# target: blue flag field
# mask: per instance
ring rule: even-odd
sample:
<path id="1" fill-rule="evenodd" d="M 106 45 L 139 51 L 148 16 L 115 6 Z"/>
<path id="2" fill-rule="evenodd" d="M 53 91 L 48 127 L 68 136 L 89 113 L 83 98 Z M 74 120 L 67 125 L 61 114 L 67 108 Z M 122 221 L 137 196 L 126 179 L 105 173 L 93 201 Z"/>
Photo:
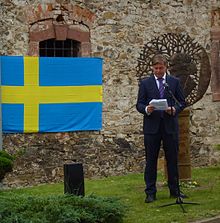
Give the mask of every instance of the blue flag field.
<path id="1" fill-rule="evenodd" d="M 1 85 L 2 107 L 2 127 L 4 133 L 22 133 L 45 132 L 65 132 L 70 131 L 99 130 L 102 128 L 102 58 L 70 58 L 48 57 L 34 57 L 12 56 L 0 56 Z"/>

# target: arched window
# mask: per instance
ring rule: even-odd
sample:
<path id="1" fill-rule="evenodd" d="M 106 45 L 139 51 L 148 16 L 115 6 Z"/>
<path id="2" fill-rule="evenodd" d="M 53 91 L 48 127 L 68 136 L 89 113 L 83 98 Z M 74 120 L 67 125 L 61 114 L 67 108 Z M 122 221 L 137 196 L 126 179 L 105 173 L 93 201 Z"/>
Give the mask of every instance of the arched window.
<path id="1" fill-rule="evenodd" d="M 89 10 L 76 5 L 69 4 L 65 4 L 65 7 L 61 6 L 58 7 L 57 4 L 40 4 L 36 10 L 36 6 L 28 6 L 26 11 L 27 13 L 27 21 L 29 25 L 29 47 L 27 55 L 31 56 L 52 57 L 91 57 L 91 41 L 90 30 L 93 22 L 95 18 L 95 14 Z M 54 14 L 56 9 L 57 11 L 59 7 L 60 15 Z M 69 24 L 71 22 L 74 24 Z M 65 12 L 63 11 L 65 8 Z M 63 16 L 65 13 L 65 17 Z"/>

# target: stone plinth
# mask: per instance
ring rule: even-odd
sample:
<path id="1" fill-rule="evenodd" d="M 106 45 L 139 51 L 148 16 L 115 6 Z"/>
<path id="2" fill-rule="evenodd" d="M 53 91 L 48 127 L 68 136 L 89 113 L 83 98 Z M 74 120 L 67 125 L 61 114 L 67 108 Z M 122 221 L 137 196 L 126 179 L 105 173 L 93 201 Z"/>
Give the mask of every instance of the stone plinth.
<path id="1" fill-rule="evenodd" d="M 189 109 L 186 109 L 182 111 L 179 116 L 179 160 L 178 164 L 179 168 L 179 174 L 180 180 L 190 180 L 191 178 L 191 169 L 190 150 L 189 131 L 189 116 L 190 114 Z"/>
<path id="2" fill-rule="evenodd" d="M 178 161 L 179 175 L 179 179 L 182 181 L 187 181 L 191 180 L 191 168 L 190 151 L 189 132 L 189 116 L 190 114 L 189 109 L 184 109 L 179 115 L 179 152 Z M 167 179 L 167 172 L 166 161 L 164 161 L 164 166 L 165 176 Z"/>

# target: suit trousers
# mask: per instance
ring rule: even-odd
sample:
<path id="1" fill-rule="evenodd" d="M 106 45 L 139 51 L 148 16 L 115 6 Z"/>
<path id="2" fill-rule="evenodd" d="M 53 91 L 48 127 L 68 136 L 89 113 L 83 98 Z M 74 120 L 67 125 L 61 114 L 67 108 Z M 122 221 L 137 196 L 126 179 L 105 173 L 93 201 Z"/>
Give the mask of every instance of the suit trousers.
<path id="1" fill-rule="evenodd" d="M 163 146 L 163 147 L 167 164 L 168 180 L 168 186 L 171 194 L 177 194 L 178 192 L 179 187 L 178 182 L 178 133 L 168 134 L 165 130 L 163 118 L 161 118 L 160 123 L 159 131 L 155 134 L 144 134 L 144 140 L 146 159 L 146 163 L 144 175 L 144 179 L 146 184 L 145 194 L 155 194 L 157 191 L 156 187 L 157 173 L 157 164 L 159 152 L 161 145 L 161 141 Z"/>

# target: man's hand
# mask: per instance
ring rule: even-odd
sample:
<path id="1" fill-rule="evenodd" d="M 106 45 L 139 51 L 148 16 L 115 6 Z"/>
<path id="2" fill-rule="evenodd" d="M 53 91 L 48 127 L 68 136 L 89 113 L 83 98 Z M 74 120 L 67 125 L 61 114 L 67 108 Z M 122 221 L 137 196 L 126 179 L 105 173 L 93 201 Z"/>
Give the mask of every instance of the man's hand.
<path id="1" fill-rule="evenodd" d="M 168 107 L 168 108 L 165 112 L 169 114 L 170 115 L 175 115 L 176 111 L 175 107 Z"/>
<path id="2" fill-rule="evenodd" d="M 155 107 L 154 106 L 149 104 L 146 109 L 148 114 L 150 114 L 154 111 Z"/>

